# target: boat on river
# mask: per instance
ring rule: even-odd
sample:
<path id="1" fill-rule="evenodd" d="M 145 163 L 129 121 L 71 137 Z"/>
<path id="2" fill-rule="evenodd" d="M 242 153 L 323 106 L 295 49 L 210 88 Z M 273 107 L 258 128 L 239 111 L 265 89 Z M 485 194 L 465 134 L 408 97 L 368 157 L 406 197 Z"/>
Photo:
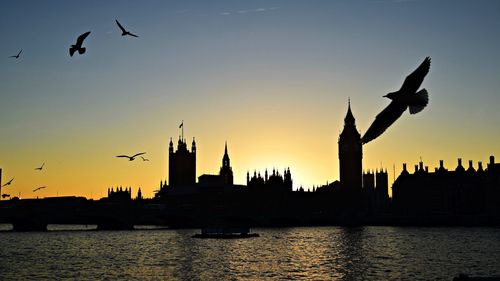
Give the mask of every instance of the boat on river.
<path id="1" fill-rule="evenodd" d="M 223 239 L 246 238 L 259 237 L 259 234 L 255 233 L 251 233 L 249 227 L 206 227 L 201 229 L 201 233 L 191 236 L 194 238 L 202 238 Z"/>

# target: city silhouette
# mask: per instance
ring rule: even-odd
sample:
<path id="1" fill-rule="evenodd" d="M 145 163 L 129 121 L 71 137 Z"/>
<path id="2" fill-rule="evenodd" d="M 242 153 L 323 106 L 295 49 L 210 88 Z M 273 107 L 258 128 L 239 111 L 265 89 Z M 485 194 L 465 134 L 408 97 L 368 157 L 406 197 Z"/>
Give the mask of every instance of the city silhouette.
<path id="1" fill-rule="evenodd" d="M 0 11 L 2 37 L 0 67 L 0 280 L 449 280 L 500 280 L 500 193 L 498 64 L 500 2 L 379 0 L 351 1 L 156 1 L 116 3 L 91 0 L 81 4 L 64 1 L 6 1 Z"/>
<path id="2" fill-rule="evenodd" d="M 339 180 L 306 191 L 301 187 L 293 191 L 293 174 L 289 167 L 278 169 L 247 172 L 245 185 L 234 184 L 228 142 L 224 144 L 219 174 L 203 174 L 196 178 L 197 145 L 194 137 L 189 148 L 184 135 L 184 122 L 178 127 L 183 130 L 175 146 L 171 137 L 168 146 L 168 180 L 162 180 L 153 198 L 143 198 L 140 186 L 135 197 L 131 187 L 108 187 L 107 196 L 97 201 L 79 197 L 53 197 L 42 199 L 20 199 L 16 197 L 1 202 L 0 221 L 13 224 L 14 230 L 45 230 L 48 223 L 77 224 L 97 224 L 99 229 L 133 229 L 136 224 L 155 224 L 175 228 L 192 227 L 205 228 L 215 225 L 222 227 L 297 226 L 330 225 L 415 225 L 500 226 L 500 163 L 495 163 L 495 157 L 491 156 L 485 168 L 480 160 L 475 168 L 471 159 L 466 170 L 459 157 L 457 167 L 451 171 L 445 168 L 442 160 L 433 173 L 422 161 L 417 164 L 413 173 L 408 172 L 406 163 L 392 186 L 388 186 L 388 174 L 386 168 L 369 169 L 363 168 L 363 144 L 349 100 L 344 120 L 344 126 L 338 138 Z M 116 156 L 131 161 L 146 152 L 142 152 L 131 156 L 125 155 Z M 32 191 L 36 192 L 47 187 L 39 186 Z M 2 187 L 12 184 L 12 179 L 6 183 Z M 388 196 L 392 187 L 392 199 Z"/>

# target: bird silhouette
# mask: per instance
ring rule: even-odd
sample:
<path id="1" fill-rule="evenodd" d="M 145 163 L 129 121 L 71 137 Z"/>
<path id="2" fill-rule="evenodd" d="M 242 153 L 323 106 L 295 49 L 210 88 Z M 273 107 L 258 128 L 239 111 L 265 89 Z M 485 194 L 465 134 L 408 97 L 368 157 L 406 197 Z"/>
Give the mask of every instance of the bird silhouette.
<path id="1" fill-rule="evenodd" d="M 82 47 L 83 42 L 86 38 L 91 32 L 89 30 L 88 32 L 81 34 L 77 39 L 76 43 L 70 47 L 69 52 L 70 56 L 72 57 L 75 52 L 78 51 L 79 54 L 84 54 L 86 50 L 86 48 L 84 47 Z"/>
<path id="2" fill-rule="evenodd" d="M 13 177 L 12 179 L 3 185 L 1 186 L 4 187 L 8 185 L 12 185 L 11 184 L 14 179 Z"/>
<path id="3" fill-rule="evenodd" d="M 122 34 L 120 35 L 124 36 L 128 35 L 130 36 L 137 37 L 135 38 L 140 37 L 136 35 L 131 33 L 124 28 L 118 21 L 119 20 L 115 20 L 118 26 L 122 32 Z"/>
<path id="4" fill-rule="evenodd" d="M 1 197 L 3 198 L 10 197 L 10 195 L 8 194 L 2 194 Z"/>
<path id="5" fill-rule="evenodd" d="M 150 160 L 141 156 L 141 159 L 144 161 L 150 161 Z"/>
<path id="6" fill-rule="evenodd" d="M 19 58 L 21 53 L 22 53 L 23 50 L 21 49 L 17 55 L 10 56 L 10 58 L 14 58 L 18 59 Z"/>
<path id="7" fill-rule="evenodd" d="M 46 188 L 46 186 L 43 186 L 36 188 L 32 191 L 35 192 L 42 189 Z"/>
<path id="8" fill-rule="evenodd" d="M 39 167 L 35 168 L 35 170 L 37 170 L 41 171 L 43 168 L 45 163 L 44 163 Z"/>
<path id="9" fill-rule="evenodd" d="M 408 107 L 410 114 L 415 114 L 423 110 L 428 103 L 428 93 L 426 89 L 423 89 L 417 92 L 425 77 L 429 71 L 431 58 L 427 56 L 417 69 L 407 76 L 401 88 L 396 92 L 391 92 L 384 96 L 392 100 L 390 104 L 381 112 L 376 117 L 374 121 L 361 139 L 361 143 L 365 144 L 375 139 L 379 136 L 402 115 Z"/>
<path id="10" fill-rule="evenodd" d="M 123 155 L 119 155 L 115 157 L 122 158 L 129 158 L 129 161 L 131 161 L 135 160 L 135 156 L 136 157 L 147 153 L 145 152 L 141 152 L 143 153 L 138 153 L 132 156 Z"/>

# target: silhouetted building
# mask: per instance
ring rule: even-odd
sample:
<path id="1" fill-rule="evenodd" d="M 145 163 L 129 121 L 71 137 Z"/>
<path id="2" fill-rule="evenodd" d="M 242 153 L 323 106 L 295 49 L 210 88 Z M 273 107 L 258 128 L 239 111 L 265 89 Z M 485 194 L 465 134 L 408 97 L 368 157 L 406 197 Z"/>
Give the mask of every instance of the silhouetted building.
<path id="1" fill-rule="evenodd" d="M 169 148 L 169 178 L 170 184 L 168 185 L 172 187 L 179 186 L 185 186 L 194 185 L 196 181 L 196 143 L 193 137 L 191 152 L 188 151 L 186 141 L 179 138 L 177 148 L 177 149 L 174 153 L 174 148 L 173 143 L 171 138 Z"/>
<path id="2" fill-rule="evenodd" d="M 230 165 L 230 159 L 228 155 L 227 145 L 227 141 L 225 144 L 225 150 L 222 162 L 222 165 L 220 169 L 219 176 L 222 178 L 223 184 L 228 185 L 232 185 L 233 183 L 233 173 L 232 169 Z"/>
<path id="3" fill-rule="evenodd" d="M 381 169 L 381 170 L 376 172 L 375 177 L 375 194 L 374 192 L 375 198 L 375 208 L 380 210 L 386 208 L 389 202 L 388 189 L 388 175 L 386 170 Z"/>
<path id="4" fill-rule="evenodd" d="M 367 193 L 371 194 L 374 192 L 375 188 L 375 174 L 373 171 L 369 170 L 368 171 L 363 173 L 363 188 Z"/>
<path id="5" fill-rule="evenodd" d="M 261 176 L 260 172 L 258 173 L 254 170 L 254 174 L 251 178 L 249 172 L 247 172 L 247 185 L 250 190 L 254 191 L 275 192 L 292 192 L 293 184 L 291 176 L 290 170 L 289 168 L 284 170 L 283 176 L 277 170 L 273 169 L 272 174 L 268 175 L 267 169 L 266 168 L 264 177 Z"/>
<path id="6" fill-rule="evenodd" d="M 366 202 L 370 204 L 370 206 L 376 210 L 382 210 L 386 208 L 389 203 L 388 188 L 388 175 L 386 170 L 382 169 L 381 170 L 373 171 L 369 170 L 363 173 L 363 192 L 367 200 Z"/>
<path id="7" fill-rule="evenodd" d="M 427 166 L 424 170 L 422 161 L 413 174 L 409 173 L 406 169 L 406 164 L 403 164 L 403 171 L 393 184 L 393 203 L 395 210 L 401 214 L 430 215 L 434 216 L 439 215 L 472 215 L 494 213 L 500 212 L 500 164 L 494 162 L 494 157 L 490 156 L 490 162 L 486 171 L 483 170 L 481 161 L 478 164 L 478 169 L 474 169 L 472 161 L 469 161 L 469 166 L 467 170 L 463 167 L 460 157 L 454 171 L 448 171 L 444 166 L 443 160 L 440 160 L 439 168 L 436 168 L 434 173 L 429 172 Z"/>
<path id="8" fill-rule="evenodd" d="M 137 195 L 136 200 L 142 200 L 143 198 L 141 190 L 141 188 L 139 187 Z"/>
<path id="9" fill-rule="evenodd" d="M 124 189 L 120 186 L 121 187 L 116 187 L 116 189 L 110 188 L 108 188 L 108 197 L 107 197 L 109 201 L 121 202 L 126 201 L 130 201 L 132 197 L 131 196 L 131 188 L 124 188 Z"/>
<path id="10" fill-rule="evenodd" d="M 198 179 L 199 186 L 204 187 L 212 187 L 229 186 L 233 186 L 233 175 L 232 168 L 230 165 L 230 159 L 228 153 L 227 146 L 226 142 L 224 153 L 222 160 L 222 164 L 218 175 L 205 174 L 201 175 Z"/>
<path id="11" fill-rule="evenodd" d="M 339 155 L 340 179 L 340 184 L 342 190 L 349 191 L 360 191 L 362 187 L 362 146 L 360 134 L 357 129 L 355 123 L 355 119 L 351 111 L 350 102 L 348 104 L 348 110 L 344 122 L 344 127 L 339 137 L 338 145 Z"/>

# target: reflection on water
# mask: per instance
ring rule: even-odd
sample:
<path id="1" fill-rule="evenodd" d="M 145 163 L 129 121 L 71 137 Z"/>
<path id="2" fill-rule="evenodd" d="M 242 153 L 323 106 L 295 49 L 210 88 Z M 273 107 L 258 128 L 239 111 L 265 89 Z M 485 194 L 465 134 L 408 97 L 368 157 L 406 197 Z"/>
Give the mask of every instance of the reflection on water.
<path id="1" fill-rule="evenodd" d="M 500 275 L 500 231 L 492 228 L 416 228 L 370 227 L 351 228 L 331 227 L 270 229 L 254 229 L 262 237 L 247 239 L 225 240 L 190 238 L 197 230 L 156 230 L 152 229 L 133 231 L 69 231 L 54 226 L 56 231 L 30 233 L 0 232 L 0 271 L 2 280 L 158 280 L 379 280 L 388 279 L 431 280 L 450 280 L 460 272 L 478 276 Z"/>

